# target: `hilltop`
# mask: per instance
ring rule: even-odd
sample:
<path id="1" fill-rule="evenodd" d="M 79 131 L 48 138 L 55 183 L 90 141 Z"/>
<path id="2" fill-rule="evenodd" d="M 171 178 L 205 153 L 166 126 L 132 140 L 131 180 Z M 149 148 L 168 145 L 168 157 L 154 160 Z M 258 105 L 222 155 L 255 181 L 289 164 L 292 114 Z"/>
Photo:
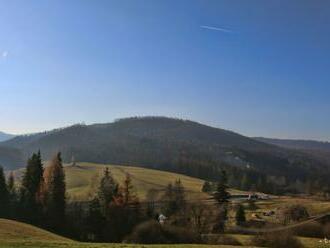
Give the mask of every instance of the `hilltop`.
<path id="1" fill-rule="evenodd" d="M 306 153 L 272 145 L 226 130 L 212 127 L 188 120 L 173 119 L 164 117 L 123 118 L 112 123 L 87 125 L 76 125 L 47 132 L 30 135 L 18 136 L 10 140 L 0 143 L 0 149 L 15 149 L 21 153 L 24 161 L 33 152 L 40 150 L 45 160 L 51 159 L 55 152 L 61 151 L 65 162 L 70 162 L 73 158 L 78 161 L 83 161 L 95 163 L 116 164 L 122 164 L 171 171 L 205 179 L 217 180 L 220 168 L 226 168 L 233 177 L 233 181 L 240 181 L 245 173 L 249 175 L 251 187 L 253 181 L 257 182 L 262 176 L 264 181 L 271 175 L 275 182 L 284 177 L 287 184 L 314 178 L 323 181 L 330 172 L 330 166 L 326 161 L 320 160 Z M 18 158 L 13 157 L 11 161 L 6 160 L 3 164 L 7 169 L 17 168 Z"/>

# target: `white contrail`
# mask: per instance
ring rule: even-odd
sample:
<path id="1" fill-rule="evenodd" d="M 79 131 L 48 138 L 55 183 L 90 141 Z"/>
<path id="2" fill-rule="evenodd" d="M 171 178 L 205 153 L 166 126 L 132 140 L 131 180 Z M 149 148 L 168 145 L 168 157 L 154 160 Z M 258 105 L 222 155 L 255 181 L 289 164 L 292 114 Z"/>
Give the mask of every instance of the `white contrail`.
<path id="1" fill-rule="evenodd" d="M 233 31 L 228 29 L 217 27 L 202 25 L 201 24 L 200 28 L 212 30 L 223 32 L 229 33 L 233 33 Z"/>

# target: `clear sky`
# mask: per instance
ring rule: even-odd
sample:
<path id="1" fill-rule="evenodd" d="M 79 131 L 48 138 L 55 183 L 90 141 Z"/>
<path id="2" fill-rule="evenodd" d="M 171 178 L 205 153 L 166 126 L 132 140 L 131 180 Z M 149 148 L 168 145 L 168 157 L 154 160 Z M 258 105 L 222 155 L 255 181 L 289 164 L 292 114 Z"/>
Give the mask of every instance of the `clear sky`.
<path id="1" fill-rule="evenodd" d="M 156 0 L 114 1 L 66 0 L 46 1 L 10 1 L 0 1 L 0 130 L 13 133 L 22 133 L 40 131 L 82 122 L 108 122 L 121 117 L 148 115 L 158 115 L 185 118 L 236 131 L 249 136 L 258 136 L 330 140 L 330 1 L 322 0 L 236 0 L 164 1 Z"/>

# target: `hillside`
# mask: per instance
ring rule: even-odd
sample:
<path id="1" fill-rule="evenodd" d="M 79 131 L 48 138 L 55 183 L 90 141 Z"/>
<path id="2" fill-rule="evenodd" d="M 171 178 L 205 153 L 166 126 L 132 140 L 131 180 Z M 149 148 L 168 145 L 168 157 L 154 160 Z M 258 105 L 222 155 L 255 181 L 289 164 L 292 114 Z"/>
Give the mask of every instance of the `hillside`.
<path id="1" fill-rule="evenodd" d="M 311 156 L 316 158 L 327 163 L 330 163 L 330 142 L 325 142 L 310 140 L 305 140 L 283 139 L 277 139 L 260 137 L 256 137 L 255 139 L 262 142 L 269 144 L 274 145 L 281 147 L 286 148 L 303 151 Z"/>
<path id="2" fill-rule="evenodd" d="M 44 230 L 31 225 L 15 221 L 4 219 L 0 219 L 0 247 L 3 248 L 69 248 L 118 248 L 122 247 L 131 248 L 153 247 L 164 248 L 179 248 L 188 247 L 185 245 L 143 245 L 115 244 L 104 244 L 86 243 L 76 242 Z M 192 245 L 191 247 L 201 248 L 205 248 L 210 246 L 202 245 Z M 225 246 L 214 246 L 215 248 L 219 247 L 227 247 Z"/>
<path id="3" fill-rule="evenodd" d="M 262 142 L 269 144 L 276 145 L 282 147 L 293 149 L 310 150 L 320 150 L 329 151 L 330 153 L 330 142 L 325 142 L 310 140 L 305 140 L 285 139 L 276 139 L 272 138 L 256 137 L 255 139 Z"/>
<path id="4" fill-rule="evenodd" d="M 33 226 L 28 224 L 23 223 L 4 219 L 0 219 L 0 244 L 5 241 L 8 242 L 13 241 L 17 242 L 18 241 L 22 242 L 37 241 L 46 241 L 66 242 L 70 241 L 70 240 L 60 236 L 44 230 Z M 1 244 L 0 247 L 4 247 Z"/>
<path id="5" fill-rule="evenodd" d="M 4 167 L 6 169 L 14 169 L 22 167 L 24 164 L 26 160 L 24 157 L 23 153 L 20 149 L 3 146 L 0 145 L 0 165 Z"/>
<path id="6" fill-rule="evenodd" d="M 239 234 L 227 235 L 233 237 L 243 244 L 238 246 L 224 245 L 189 245 L 185 244 L 179 245 L 166 244 L 160 245 L 150 245 L 128 244 L 116 244 L 94 243 L 88 243 L 76 242 L 28 224 L 25 224 L 20 222 L 4 219 L 0 219 L 0 247 L 3 248 L 75 248 L 145 248 L 184 248 L 188 247 L 197 248 L 203 248 L 212 247 L 217 248 L 252 247 L 250 244 L 253 236 L 249 235 L 237 235 Z M 324 247 L 318 244 L 319 239 L 307 238 L 299 238 L 303 245 L 303 247 Z"/>
<path id="7" fill-rule="evenodd" d="M 140 166 L 182 173 L 187 175 L 214 180 L 218 178 L 220 168 L 225 168 L 230 171 L 236 181 L 240 180 L 244 173 L 251 173 L 251 184 L 262 176 L 285 177 L 288 182 L 294 182 L 298 179 L 301 180 L 317 178 L 323 180 L 330 171 L 329 163 L 316 159 L 308 154 L 268 144 L 222 129 L 210 127 L 196 122 L 160 117 L 146 117 L 144 118 L 129 118 L 106 124 L 82 125 L 77 125 L 48 132 L 25 136 L 19 136 L 0 144 L 2 146 L 13 149 L 19 149 L 26 160 L 28 155 L 40 149 L 44 159 L 48 159 L 56 152 L 61 150 L 64 161 L 69 162 L 73 156 L 78 161 L 82 161 L 98 163 L 124 164 L 134 166 Z M 19 162 L 13 160 L 4 164 L 7 169 L 14 167 Z"/>
<path id="8" fill-rule="evenodd" d="M 122 183 L 124 181 L 126 173 L 129 173 L 132 179 L 132 183 L 139 197 L 142 201 L 145 200 L 147 192 L 151 189 L 155 190 L 156 194 L 160 197 L 169 183 L 172 183 L 176 180 L 180 179 L 186 191 L 188 199 L 194 200 L 210 198 L 207 194 L 201 192 L 204 181 L 199 179 L 175 173 L 137 167 L 98 164 L 90 163 L 77 163 L 77 166 L 65 165 L 66 183 L 68 195 L 70 200 L 84 201 L 90 199 L 95 193 L 97 191 L 98 183 L 102 175 L 104 168 L 109 168 L 113 176 L 118 183 Z M 20 180 L 23 170 L 21 169 L 14 172 L 17 180 Z M 240 191 L 232 189 L 229 191 L 233 194 L 238 194 L 242 192 Z"/>
<path id="9" fill-rule="evenodd" d="M 2 142 L 10 139 L 14 137 L 14 135 L 8 134 L 0 131 L 0 142 Z"/>

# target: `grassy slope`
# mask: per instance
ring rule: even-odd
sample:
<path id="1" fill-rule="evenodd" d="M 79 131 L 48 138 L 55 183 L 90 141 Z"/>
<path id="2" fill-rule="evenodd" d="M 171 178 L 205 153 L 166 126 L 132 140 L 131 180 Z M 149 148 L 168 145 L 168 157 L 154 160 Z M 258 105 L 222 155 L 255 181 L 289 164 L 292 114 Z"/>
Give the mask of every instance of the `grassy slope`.
<path id="1" fill-rule="evenodd" d="M 54 234 L 36 227 L 26 224 L 14 221 L 4 219 L 0 219 L 0 247 L 3 248 L 70 248 L 125 248 L 168 248 L 166 247 L 175 248 L 193 247 L 200 248 L 205 248 L 209 246 L 203 245 L 138 245 L 116 244 L 102 244 L 84 243 L 76 242 L 71 240 Z M 225 247 L 231 247 L 229 246 L 211 246 L 216 248 Z"/>
<path id="2" fill-rule="evenodd" d="M 233 246 L 229 246 L 189 245 L 139 245 L 117 244 L 106 244 L 84 243 L 77 242 L 67 239 L 30 225 L 10 220 L 0 219 L 0 247 L 3 248 L 70 248 L 143 248 L 181 248 L 188 247 L 203 248 L 212 247 L 216 248 L 235 247 Z M 320 248 L 325 246 L 319 243 L 319 239 L 299 238 L 305 247 L 315 247 Z M 250 241 L 252 236 L 248 235 L 230 235 L 242 243 L 244 247 L 249 247 Z"/>
<path id="3" fill-rule="evenodd" d="M 79 163 L 78 167 L 65 166 L 65 170 L 67 181 L 67 188 L 69 196 L 73 200 L 81 200 L 88 199 L 97 190 L 98 182 L 102 176 L 102 173 L 105 167 L 108 167 L 111 171 L 114 177 L 119 183 L 123 182 L 126 173 L 130 174 L 132 178 L 132 182 L 136 189 L 139 196 L 142 200 L 144 199 L 148 190 L 155 189 L 161 193 L 169 183 L 172 183 L 179 178 L 187 191 L 188 197 L 190 199 L 204 199 L 209 197 L 200 191 L 204 182 L 205 181 L 180 174 L 144 168 L 138 167 L 107 165 L 88 163 Z M 231 193 L 237 193 L 240 191 L 231 190 Z"/>

